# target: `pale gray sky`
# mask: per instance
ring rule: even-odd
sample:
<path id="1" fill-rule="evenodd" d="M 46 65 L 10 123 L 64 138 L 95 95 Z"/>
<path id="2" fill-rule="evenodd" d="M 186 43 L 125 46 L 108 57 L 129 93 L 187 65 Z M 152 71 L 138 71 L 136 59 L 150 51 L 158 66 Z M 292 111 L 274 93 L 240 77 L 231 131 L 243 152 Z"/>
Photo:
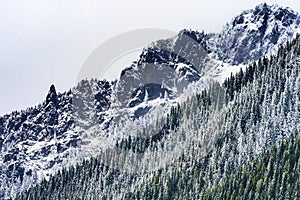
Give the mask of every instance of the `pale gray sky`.
<path id="1" fill-rule="evenodd" d="M 211 32 L 218 32 L 225 23 L 244 10 L 252 8 L 258 4 L 264 2 L 290 7 L 296 11 L 300 12 L 300 3 L 294 0 L 267 1 L 253 0 L 249 1 L 227 0 L 220 1 L 214 0 L 205 1 L 195 0 L 109 0 L 94 1 L 90 0 L 34 0 L 21 1 L 13 0 L 0 0 L 0 7 L 0 111 L 0 115 L 38 104 L 43 100 L 51 84 L 55 84 L 58 91 L 65 91 L 73 86 L 80 68 L 85 60 L 93 50 L 103 42 L 114 36 L 127 31 L 143 28 L 160 28 L 178 31 L 184 28 L 189 28 Z"/>

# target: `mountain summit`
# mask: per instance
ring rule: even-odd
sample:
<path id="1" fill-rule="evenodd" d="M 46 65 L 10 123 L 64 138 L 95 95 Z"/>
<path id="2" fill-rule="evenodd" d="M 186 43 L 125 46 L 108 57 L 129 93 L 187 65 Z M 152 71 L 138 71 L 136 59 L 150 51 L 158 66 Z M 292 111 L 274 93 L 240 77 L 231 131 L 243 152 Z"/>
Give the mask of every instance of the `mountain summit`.
<path id="1" fill-rule="evenodd" d="M 216 54 L 218 58 L 227 62 L 234 64 L 239 64 L 241 63 L 246 64 L 254 61 L 267 54 L 275 53 L 278 49 L 278 45 L 282 44 L 295 37 L 297 33 L 300 33 L 299 23 L 300 25 L 300 15 L 289 8 L 285 8 L 275 5 L 268 5 L 264 3 L 257 6 L 253 9 L 249 10 L 243 12 L 232 20 L 231 23 L 227 24 L 221 33 L 212 35 L 208 45 Z"/>

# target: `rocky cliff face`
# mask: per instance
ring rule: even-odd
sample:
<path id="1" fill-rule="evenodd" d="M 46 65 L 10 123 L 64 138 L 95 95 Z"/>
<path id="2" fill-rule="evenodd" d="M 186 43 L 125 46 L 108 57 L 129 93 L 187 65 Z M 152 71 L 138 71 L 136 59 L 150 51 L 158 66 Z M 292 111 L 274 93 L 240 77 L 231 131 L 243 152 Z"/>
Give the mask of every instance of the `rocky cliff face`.
<path id="1" fill-rule="evenodd" d="M 278 45 L 286 42 L 295 36 L 299 31 L 299 27 L 300 21 L 299 14 L 288 8 L 284 8 L 275 5 L 271 6 L 264 4 L 260 4 L 252 10 L 248 10 L 243 12 L 232 20 L 232 22 L 226 25 L 223 31 L 219 34 L 213 34 L 208 42 L 210 49 L 212 49 L 217 56 L 216 57 L 220 59 L 233 64 L 237 64 L 241 63 L 246 64 L 256 60 L 264 55 L 276 52 L 278 49 Z"/>

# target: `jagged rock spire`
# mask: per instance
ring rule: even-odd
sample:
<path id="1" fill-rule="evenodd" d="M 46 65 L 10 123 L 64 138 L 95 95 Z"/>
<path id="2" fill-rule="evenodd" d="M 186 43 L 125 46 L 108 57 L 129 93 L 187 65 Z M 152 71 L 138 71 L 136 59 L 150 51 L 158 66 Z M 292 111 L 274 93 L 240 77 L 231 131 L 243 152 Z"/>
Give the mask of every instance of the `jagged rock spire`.
<path id="1" fill-rule="evenodd" d="M 58 101 L 58 98 L 55 87 L 53 84 L 50 86 L 50 89 L 47 95 L 46 99 L 46 103 L 49 104 L 51 102 L 55 104 L 53 105 L 56 105 Z"/>

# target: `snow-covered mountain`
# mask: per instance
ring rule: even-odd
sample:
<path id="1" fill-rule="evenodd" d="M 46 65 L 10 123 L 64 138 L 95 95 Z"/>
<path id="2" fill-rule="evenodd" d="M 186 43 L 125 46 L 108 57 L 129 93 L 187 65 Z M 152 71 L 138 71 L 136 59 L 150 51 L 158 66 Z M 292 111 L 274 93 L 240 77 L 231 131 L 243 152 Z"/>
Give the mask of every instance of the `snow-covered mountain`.
<path id="1" fill-rule="evenodd" d="M 193 93 L 197 93 L 207 86 L 213 80 L 221 82 L 232 73 L 239 71 L 241 67 L 277 51 L 278 47 L 294 37 L 300 32 L 300 15 L 288 8 L 262 4 L 251 10 L 245 11 L 226 25 L 221 33 L 208 34 L 190 30 L 183 30 L 173 38 L 157 41 L 148 47 L 144 49 L 138 60 L 123 70 L 119 79 L 114 82 L 110 82 L 98 80 L 84 80 L 67 92 L 57 94 L 54 86 L 51 86 L 45 101 L 33 108 L 13 112 L 0 118 L 0 198 L 8 198 L 49 176 L 63 167 L 70 166 L 92 156 L 96 155 L 99 150 L 113 146 L 118 139 L 134 134 L 136 130 L 154 122 L 175 104 Z"/>
<path id="2" fill-rule="evenodd" d="M 223 31 L 219 34 L 212 35 L 208 43 L 208 45 L 212 51 L 214 51 L 218 58 L 226 62 L 237 64 L 241 63 L 246 64 L 268 54 L 277 52 L 278 48 L 278 44 L 282 44 L 291 38 L 294 38 L 297 33 L 299 33 L 299 27 L 300 21 L 299 14 L 288 8 L 283 8 L 276 5 L 270 6 L 264 3 L 264 4 L 259 5 L 252 10 L 248 10 L 239 15 L 230 23 L 226 25 Z"/>

